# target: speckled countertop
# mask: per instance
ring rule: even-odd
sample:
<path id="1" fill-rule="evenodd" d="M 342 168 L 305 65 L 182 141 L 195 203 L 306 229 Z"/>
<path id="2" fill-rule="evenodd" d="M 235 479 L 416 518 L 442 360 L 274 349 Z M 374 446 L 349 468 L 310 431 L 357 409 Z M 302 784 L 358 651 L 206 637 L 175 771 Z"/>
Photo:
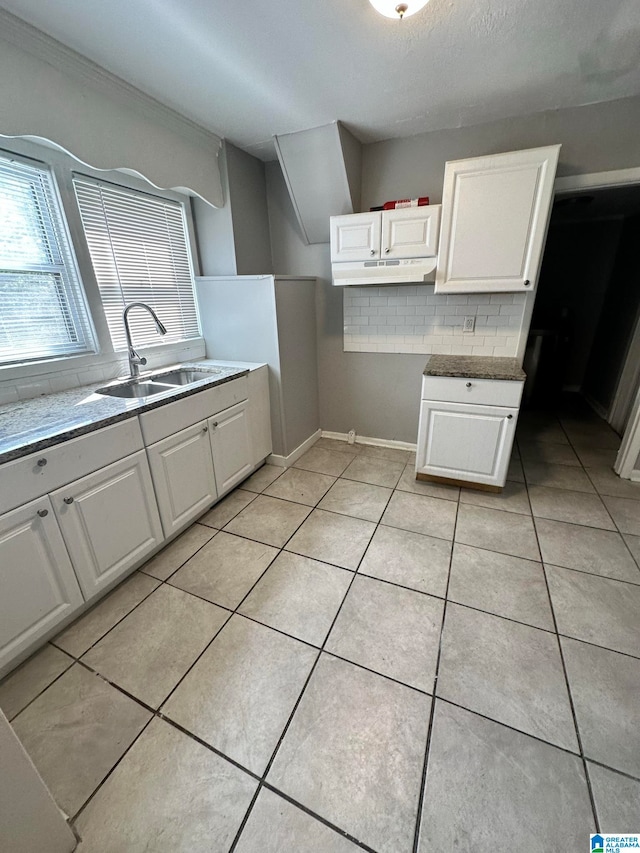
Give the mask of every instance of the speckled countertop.
<path id="1" fill-rule="evenodd" d="M 452 355 L 433 355 L 428 359 L 423 375 L 432 376 L 467 377 L 479 379 L 524 381 L 526 376 L 517 359 L 505 357 Z"/>
<path id="2" fill-rule="evenodd" d="M 218 385 L 247 374 L 250 370 L 245 366 L 229 366 L 212 361 L 200 361 L 180 364 L 182 366 L 211 372 L 211 377 L 186 386 L 181 386 L 147 398 L 128 399 L 95 394 L 95 384 L 0 406 L 0 464 L 41 450 L 66 440 L 76 437 L 199 392 L 207 387 Z M 175 369 L 175 365 L 151 371 L 154 375 Z"/>

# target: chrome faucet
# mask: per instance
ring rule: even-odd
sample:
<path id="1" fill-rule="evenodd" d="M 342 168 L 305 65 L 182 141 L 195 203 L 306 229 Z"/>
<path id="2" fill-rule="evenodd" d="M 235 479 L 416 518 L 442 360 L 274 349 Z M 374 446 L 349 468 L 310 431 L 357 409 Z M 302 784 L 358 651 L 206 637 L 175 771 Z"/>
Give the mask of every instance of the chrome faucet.
<path id="1" fill-rule="evenodd" d="M 153 309 L 145 303 L 141 302 L 132 302 L 126 306 L 123 312 L 123 319 L 125 330 L 128 352 L 130 376 L 135 377 L 139 376 L 139 365 L 145 366 L 148 360 L 140 356 L 134 348 L 132 343 L 131 334 L 129 326 L 128 315 L 131 309 L 136 307 L 146 309 L 151 315 L 157 327 L 159 333 L 164 336 L 167 332 L 167 329 L 159 319 Z"/>

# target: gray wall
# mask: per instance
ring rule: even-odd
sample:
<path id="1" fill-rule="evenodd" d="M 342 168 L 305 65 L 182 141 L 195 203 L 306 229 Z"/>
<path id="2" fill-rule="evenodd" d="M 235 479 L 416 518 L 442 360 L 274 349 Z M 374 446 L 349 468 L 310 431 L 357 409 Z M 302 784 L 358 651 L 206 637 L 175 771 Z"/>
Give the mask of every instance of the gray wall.
<path id="1" fill-rule="evenodd" d="M 225 141 L 220 153 L 219 162 L 225 205 L 220 208 L 214 208 L 197 197 L 193 199 L 192 206 L 198 241 L 201 275 L 239 275 L 268 274 L 273 271 L 267 202 L 264 163 Z"/>
<path id="2" fill-rule="evenodd" d="M 235 249 L 237 275 L 265 274 L 273 271 L 267 208 L 266 188 L 264 163 L 252 156 L 226 142 L 226 153 L 231 211 Z"/>
<path id="3" fill-rule="evenodd" d="M 402 140 L 392 140 L 364 146 L 363 162 L 362 210 L 393 198 L 429 194 L 433 203 L 440 201 L 446 160 L 562 142 L 559 175 L 596 172 L 640 166 L 640 97 L 579 108 L 550 112 L 471 127 L 428 133 Z M 346 353 L 342 352 L 342 290 L 331 286 L 329 247 L 325 244 L 308 246 L 302 241 L 278 163 L 269 163 L 266 169 L 273 266 L 278 273 L 318 276 L 317 297 L 320 421 L 324 430 L 346 432 L 353 427 L 360 435 L 416 442 L 420 383 L 425 357 L 417 355 Z"/>
<path id="4" fill-rule="evenodd" d="M 233 275 L 237 274 L 231 206 L 229 200 L 229 184 L 227 171 L 226 145 L 222 146 L 219 156 L 220 177 L 225 201 L 224 207 L 215 208 L 198 197 L 192 199 L 192 209 L 197 238 L 201 275 Z"/>

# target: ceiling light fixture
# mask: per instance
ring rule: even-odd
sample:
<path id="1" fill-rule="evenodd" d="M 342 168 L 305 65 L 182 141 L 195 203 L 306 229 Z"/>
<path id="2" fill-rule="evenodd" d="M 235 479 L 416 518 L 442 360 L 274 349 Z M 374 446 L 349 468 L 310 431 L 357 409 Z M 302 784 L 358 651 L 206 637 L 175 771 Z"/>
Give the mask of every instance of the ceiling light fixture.
<path id="1" fill-rule="evenodd" d="M 407 2 L 397 2 L 397 0 L 369 0 L 372 6 L 381 14 L 390 18 L 400 18 L 409 17 L 417 12 L 425 6 L 428 0 L 407 0 Z"/>

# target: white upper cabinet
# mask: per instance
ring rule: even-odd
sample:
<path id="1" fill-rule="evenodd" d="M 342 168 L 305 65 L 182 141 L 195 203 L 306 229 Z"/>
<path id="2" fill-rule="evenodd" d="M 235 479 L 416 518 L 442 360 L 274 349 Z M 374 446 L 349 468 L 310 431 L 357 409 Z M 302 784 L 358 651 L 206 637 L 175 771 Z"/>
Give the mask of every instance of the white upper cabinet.
<path id="1" fill-rule="evenodd" d="M 357 261 L 380 257 L 381 233 L 381 211 L 376 211 L 368 213 L 348 214 L 330 217 L 331 262 L 351 261 Z"/>
<path id="2" fill-rule="evenodd" d="M 446 163 L 442 207 L 442 221 L 435 289 L 435 293 L 466 293 L 500 291 L 532 292 L 537 282 L 550 214 L 554 182 L 560 147 L 556 145 Z"/>
<path id="3" fill-rule="evenodd" d="M 437 254 L 437 250 L 440 209 L 439 205 L 424 206 L 346 215 L 331 217 L 330 235 L 331 241 L 331 263 L 390 258 L 404 259 L 409 258 L 432 257 Z"/>

